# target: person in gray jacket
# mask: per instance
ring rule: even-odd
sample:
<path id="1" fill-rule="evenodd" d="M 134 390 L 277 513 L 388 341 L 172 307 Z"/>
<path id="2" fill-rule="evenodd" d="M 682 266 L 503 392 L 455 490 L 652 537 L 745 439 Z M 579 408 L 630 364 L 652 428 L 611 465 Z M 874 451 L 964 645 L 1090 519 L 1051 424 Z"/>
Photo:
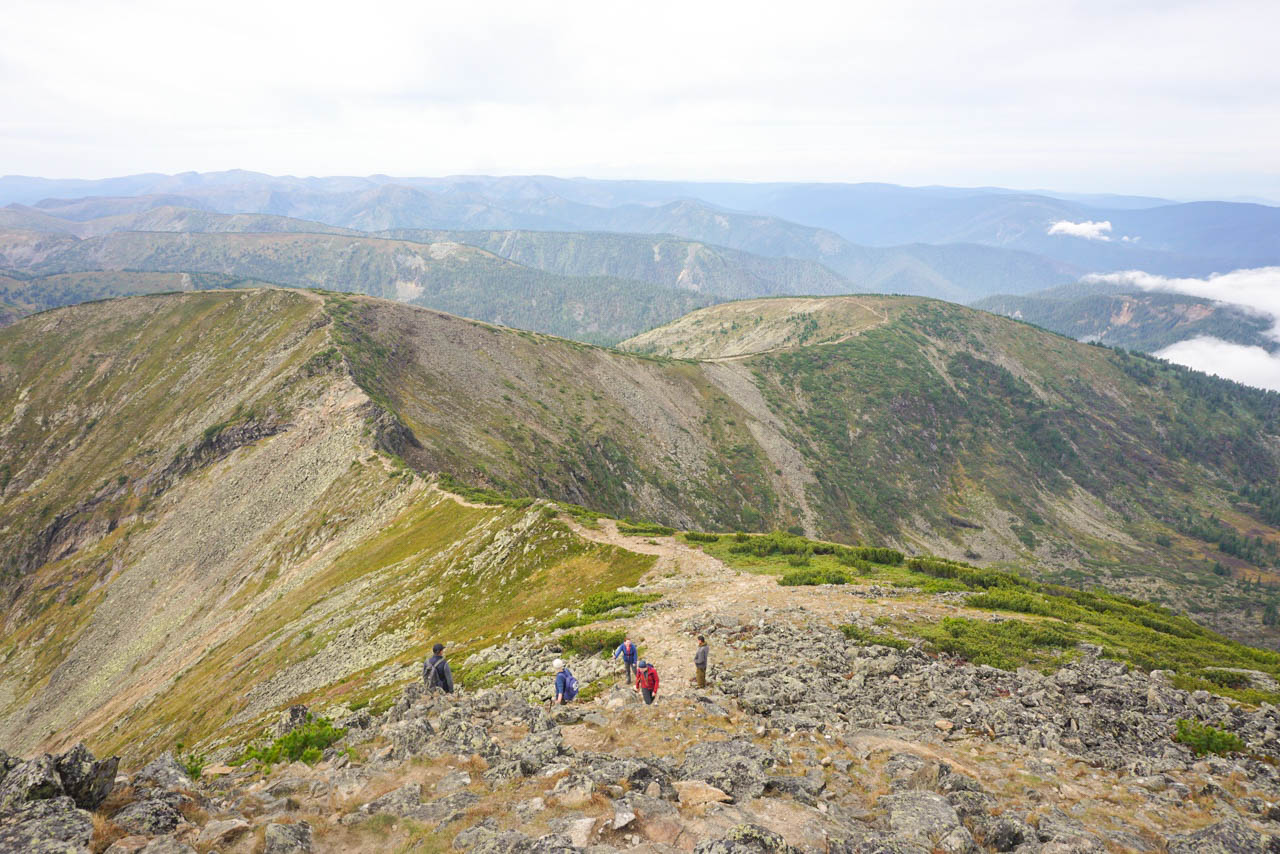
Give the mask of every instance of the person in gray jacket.
<path id="1" fill-rule="evenodd" d="M 708 662 L 709 650 L 704 635 L 697 635 L 698 644 L 694 657 L 697 687 L 702 688 L 706 688 L 706 671 Z"/>
<path id="2" fill-rule="evenodd" d="M 423 674 L 424 682 L 428 690 L 438 689 L 451 694 L 454 689 L 453 677 L 448 663 L 443 656 L 444 645 L 436 642 L 433 647 L 433 655 L 424 662 Z"/>

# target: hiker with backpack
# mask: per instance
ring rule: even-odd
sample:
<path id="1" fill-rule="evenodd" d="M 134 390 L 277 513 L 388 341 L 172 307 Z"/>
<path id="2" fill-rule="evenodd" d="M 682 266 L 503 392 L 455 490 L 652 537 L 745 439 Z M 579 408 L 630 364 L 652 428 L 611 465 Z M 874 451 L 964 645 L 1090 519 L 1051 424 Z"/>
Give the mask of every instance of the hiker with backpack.
<path id="1" fill-rule="evenodd" d="M 454 682 L 450 667 L 443 655 L 444 645 L 438 642 L 433 645 L 433 655 L 428 659 L 424 661 L 423 674 L 424 682 L 428 690 L 437 689 L 447 693 L 452 693 L 454 689 Z"/>
<path id="2" fill-rule="evenodd" d="M 640 691 L 645 703 L 648 705 L 653 703 L 657 696 L 659 685 L 659 679 L 656 669 L 648 662 L 641 660 L 636 671 L 636 689 Z"/>
<path id="3" fill-rule="evenodd" d="M 579 682 L 567 667 L 562 659 L 556 658 L 553 663 L 556 672 L 555 677 L 555 693 L 554 704 L 563 705 L 571 701 L 577 696 L 579 689 Z"/>
<path id="4" fill-rule="evenodd" d="M 626 679 L 628 684 L 633 683 L 638 657 L 638 649 L 629 638 L 625 638 L 616 650 L 613 656 L 614 659 L 621 657 L 626 668 Z"/>
<path id="5" fill-rule="evenodd" d="M 706 687 L 706 675 L 709 653 L 709 649 L 704 635 L 697 635 L 698 645 L 695 651 L 694 658 L 696 673 L 696 681 L 697 687 L 701 689 Z"/>

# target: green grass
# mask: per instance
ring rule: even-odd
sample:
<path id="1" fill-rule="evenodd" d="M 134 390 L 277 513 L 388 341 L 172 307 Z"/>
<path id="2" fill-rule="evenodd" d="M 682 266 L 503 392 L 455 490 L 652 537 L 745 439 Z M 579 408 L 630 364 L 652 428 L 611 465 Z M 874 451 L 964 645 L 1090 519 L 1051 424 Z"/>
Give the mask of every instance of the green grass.
<path id="1" fill-rule="evenodd" d="M 840 627 L 841 632 L 849 639 L 865 645 L 881 645 L 900 650 L 911 648 L 911 643 L 903 639 L 894 636 L 867 630 L 851 624 L 847 624 Z"/>
<path id="2" fill-rule="evenodd" d="M 580 610 L 583 615 L 591 616 L 604 614 L 619 608 L 627 608 L 652 602 L 661 598 L 661 594 L 643 594 L 627 592 L 615 591 L 593 593 L 584 600 Z"/>

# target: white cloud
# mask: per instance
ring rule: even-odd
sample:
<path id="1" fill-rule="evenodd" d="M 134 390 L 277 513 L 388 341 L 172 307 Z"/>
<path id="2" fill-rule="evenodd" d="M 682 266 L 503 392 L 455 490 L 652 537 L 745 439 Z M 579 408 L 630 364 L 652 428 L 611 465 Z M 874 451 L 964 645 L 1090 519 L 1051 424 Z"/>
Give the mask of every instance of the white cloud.
<path id="1" fill-rule="evenodd" d="M 1214 274 L 1205 278 L 1171 278 L 1136 270 L 1104 274 L 1090 274 L 1083 281 L 1134 286 L 1142 289 L 1177 292 L 1240 306 L 1259 315 L 1271 318 L 1275 324 L 1268 334 L 1280 342 L 1280 266 L 1237 270 L 1223 274 Z"/>
<path id="2" fill-rule="evenodd" d="M 1095 221 L 1071 222 L 1064 219 L 1053 223 L 1047 231 L 1047 235 L 1063 235 L 1083 238 L 1091 240 L 1110 241 L 1111 237 L 1107 235 L 1112 228 L 1110 221 L 1093 222 Z"/>
<path id="3" fill-rule="evenodd" d="M 1204 372 L 1256 387 L 1280 391 L 1280 353 L 1269 353 L 1261 347 L 1240 345 L 1209 336 L 1201 336 L 1173 344 L 1156 353 L 1158 357 Z"/>

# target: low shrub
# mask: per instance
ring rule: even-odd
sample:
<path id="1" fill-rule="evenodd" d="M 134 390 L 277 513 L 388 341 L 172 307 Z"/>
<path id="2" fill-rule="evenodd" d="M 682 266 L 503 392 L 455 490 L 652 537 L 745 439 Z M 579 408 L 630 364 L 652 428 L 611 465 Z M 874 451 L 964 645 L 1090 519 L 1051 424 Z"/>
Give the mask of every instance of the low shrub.
<path id="1" fill-rule="evenodd" d="M 620 630 L 598 629 L 589 629 L 562 635 L 559 641 L 566 653 L 586 656 L 603 653 L 608 656 L 625 638 L 625 633 Z"/>
<path id="2" fill-rule="evenodd" d="M 849 577 L 844 571 L 837 569 L 826 569 L 814 567 L 808 567 L 786 572 L 778 578 L 778 584 L 785 586 L 807 586 L 827 584 L 836 584 L 841 585 L 849 582 Z"/>
<path id="3" fill-rule="evenodd" d="M 684 533 L 684 537 L 688 542 L 712 543 L 720 541 L 720 535 L 712 533 L 708 533 L 693 531 Z"/>
<path id="4" fill-rule="evenodd" d="M 593 593 L 585 599 L 580 609 L 581 613 L 587 616 L 598 615 L 619 608 L 646 604 L 661 598 L 661 594 L 643 594 L 617 591 Z"/>
<path id="5" fill-rule="evenodd" d="M 321 758 L 323 750 L 342 738 L 347 730 L 333 727 L 331 719 L 308 716 L 307 722 L 263 747 L 248 747 L 235 764 L 242 764 L 247 761 L 255 761 L 268 766 L 284 761 L 303 761 L 313 765 Z"/>
<path id="6" fill-rule="evenodd" d="M 853 624 L 841 625 L 840 630 L 848 639 L 864 645 L 878 645 L 885 646 L 900 650 L 907 650 L 911 645 L 908 641 L 896 637 L 867 630 Z"/>
<path id="7" fill-rule="evenodd" d="M 637 523 L 626 520 L 618 523 L 617 528 L 619 533 L 632 536 L 642 535 L 669 536 L 675 533 L 673 528 L 653 523 Z"/>
<path id="8" fill-rule="evenodd" d="M 1201 756 L 1209 753 L 1222 754 L 1244 752 L 1246 748 L 1244 742 L 1236 734 L 1218 729 L 1208 724 L 1203 724 L 1187 719 L 1179 719 L 1176 724 L 1176 732 L 1172 739 L 1189 747 L 1196 755 Z"/>
<path id="9" fill-rule="evenodd" d="M 1078 641 L 1077 634 L 1068 627 L 1016 620 L 993 622 L 948 616 L 937 623 L 920 623 L 913 626 L 917 633 L 939 651 L 958 656 L 978 665 L 987 665 L 1007 670 L 1013 670 L 1044 657 L 1046 652 L 1055 650 L 1059 652 L 1073 647 Z"/>

